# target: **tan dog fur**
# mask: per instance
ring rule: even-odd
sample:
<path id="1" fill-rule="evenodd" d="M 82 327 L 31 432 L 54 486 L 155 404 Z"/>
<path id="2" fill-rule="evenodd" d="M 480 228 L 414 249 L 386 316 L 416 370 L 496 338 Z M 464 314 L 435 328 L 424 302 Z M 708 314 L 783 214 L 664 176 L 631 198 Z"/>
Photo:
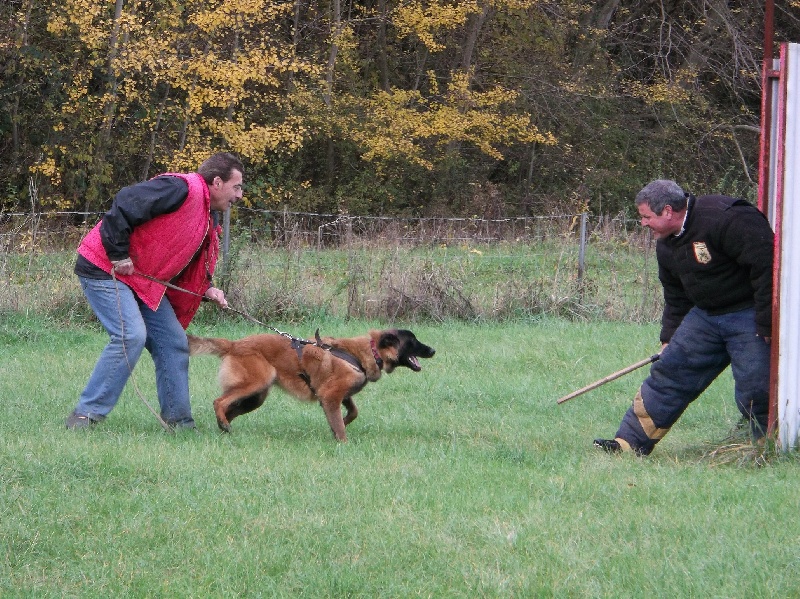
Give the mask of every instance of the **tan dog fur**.
<path id="1" fill-rule="evenodd" d="M 298 399 L 305 401 L 318 401 L 322 407 L 335 438 L 340 441 L 347 441 L 345 427 L 357 417 L 358 411 L 352 397 L 368 383 L 378 381 L 384 369 L 388 374 L 401 365 L 416 371 L 421 370 L 417 357 L 433 357 L 435 350 L 419 342 L 410 330 L 372 330 L 366 335 L 349 338 L 322 337 L 323 344 L 346 352 L 355 358 L 363 369 L 338 356 L 333 352 L 310 343 L 303 345 L 300 358 L 289 337 L 275 334 L 252 335 L 236 341 L 218 338 L 202 338 L 188 335 L 190 355 L 213 354 L 222 358 L 219 373 L 219 380 L 223 393 L 213 403 L 218 425 L 223 431 L 231 432 L 230 422 L 236 417 L 256 409 L 263 404 L 272 385 L 275 384 Z M 346 414 L 342 415 L 341 406 L 345 406 Z"/>

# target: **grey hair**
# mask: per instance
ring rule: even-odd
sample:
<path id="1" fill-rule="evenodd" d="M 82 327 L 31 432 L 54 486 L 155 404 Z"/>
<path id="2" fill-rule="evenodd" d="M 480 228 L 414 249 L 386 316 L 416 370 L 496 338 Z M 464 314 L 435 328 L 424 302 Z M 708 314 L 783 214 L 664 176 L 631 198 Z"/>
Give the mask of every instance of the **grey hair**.
<path id="1" fill-rule="evenodd" d="M 671 206 L 673 210 L 679 212 L 686 208 L 688 196 L 684 191 L 675 181 L 669 180 L 654 180 L 645 186 L 635 197 L 635 201 L 636 207 L 646 203 L 655 215 L 661 215 L 666 205 Z"/>

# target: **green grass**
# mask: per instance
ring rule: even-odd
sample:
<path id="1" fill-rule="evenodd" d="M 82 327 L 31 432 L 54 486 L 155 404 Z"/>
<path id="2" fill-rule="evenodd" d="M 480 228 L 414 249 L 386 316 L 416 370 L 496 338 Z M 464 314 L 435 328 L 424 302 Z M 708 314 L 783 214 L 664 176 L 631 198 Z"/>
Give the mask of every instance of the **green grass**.
<path id="1" fill-rule="evenodd" d="M 63 425 L 106 339 L 94 326 L 64 326 L 45 319 L 11 315 L 0 329 L 0 597 L 600 597 L 617 596 L 753 598 L 797 596 L 800 541 L 793 523 L 797 515 L 797 458 L 767 453 L 760 467 L 753 460 L 719 461 L 710 452 L 725 446 L 738 418 L 727 373 L 692 406 L 649 458 L 604 455 L 590 447 L 593 437 L 612 435 L 644 374 L 644 369 L 559 406 L 557 398 L 657 351 L 657 326 L 616 322 L 582 323 L 550 318 L 495 324 L 411 324 L 411 328 L 438 351 L 419 374 L 404 370 L 386 376 L 357 395 L 360 417 L 348 427 L 349 443 L 335 444 L 319 405 L 299 403 L 276 390 L 261 409 L 234 421 L 232 435 L 218 433 L 210 403 L 217 394 L 215 357 L 193 358 L 190 378 L 198 433 L 165 434 L 130 385 L 110 417 L 92 431 L 65 431 Z M 295 334 L 357 335 L 376 323 L 329 319 L 276 325 Z M 255 331 L 254 326 L 227 321 L 191 327 L 193 332 L 234 338 Z M 152 364 L 144 357 L 135 373 L 138 389 L 155 405 Z"/>

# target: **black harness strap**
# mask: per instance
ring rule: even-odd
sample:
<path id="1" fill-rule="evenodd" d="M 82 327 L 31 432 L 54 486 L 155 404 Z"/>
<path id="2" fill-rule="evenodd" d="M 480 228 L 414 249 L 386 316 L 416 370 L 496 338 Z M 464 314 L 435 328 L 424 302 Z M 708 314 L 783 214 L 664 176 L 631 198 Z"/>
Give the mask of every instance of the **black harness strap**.
<path id="1" fill-rule="evenodd" d="M 292 346 L 295 350 L 299 361 L 302 365 L 302 352 L 305 345 L 313 345 L 329 352 L 336 357 L 345 361 L 356 368 L 364 374 L 366 374 L 366 370 L 358 359 L 350 353 L 342 349 L 331 346 L 322 342 L 319 333 L 318 328 L 315 333 L 315 342 L 312 342 L 294 338 L 292 340 Z M 316 392 L 312 386 L 310 381 L 310 377 L 303 369 L 297 374 L 308 386 L 311 391 L 316 395 Z M 375 359 L 379 368 L 382 368 L 382 361 L 379 357 Z"/>
<path id="2" fill-rule="evenodd" d="M 358 369 L 364 374 L 366 374 L 366 370 L 357 358 L 348 352 L 344 350 L 337 348 L 330 348 L 330 353 L 339 358 L 347 362 Z"/>
<path id="3" fill-rule="evenodd" d="M 296 338 L 292 338 L 291 343 L 291 347 L 295 349 L 298 357 L 298 361 L 301 366 L 301 371 L 297 374 L 306 384 L 314 395 L 316 395 L 316 390 L 312 387 L 309 375 L 302 369 L 302 355 L 303 347 L 308 343 Z"/>

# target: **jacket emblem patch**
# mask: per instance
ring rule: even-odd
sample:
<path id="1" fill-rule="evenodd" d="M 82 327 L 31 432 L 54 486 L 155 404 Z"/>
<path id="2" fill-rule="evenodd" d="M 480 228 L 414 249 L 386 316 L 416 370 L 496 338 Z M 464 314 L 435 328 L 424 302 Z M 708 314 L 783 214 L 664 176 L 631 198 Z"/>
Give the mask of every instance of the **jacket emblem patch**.
<path id="1" fill-rule="evenodd" d="M 695 257 L 698 263 L 703 264 L 707 264 L 712 261 L 712 257 L 705 243 L 699 241 L 693 243 Z"/>

